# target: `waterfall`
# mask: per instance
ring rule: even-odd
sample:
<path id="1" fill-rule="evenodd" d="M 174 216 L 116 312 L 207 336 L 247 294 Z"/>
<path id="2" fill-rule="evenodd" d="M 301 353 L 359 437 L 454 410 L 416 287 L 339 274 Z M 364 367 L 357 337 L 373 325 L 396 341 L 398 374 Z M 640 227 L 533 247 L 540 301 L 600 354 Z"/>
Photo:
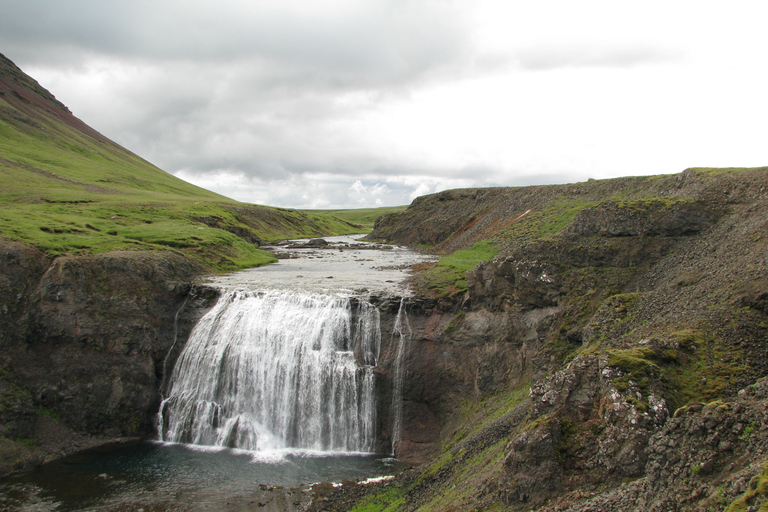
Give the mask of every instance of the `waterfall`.
<path id="1" fill-rule="evenodd" d="M 253 292 L 226 292 L 195 327 L 172 372 L 167 396 L 162 402 L 158 419 L 159 438 L 163 441 L 236 448 L 259 451 L 288 448 L 326 451 L 372 452 L 375 440 L 374 366 L 378 361 L 381 339 L 378 310 L 368 302 L 341 297 L 283 291 Z"/>
<path id="2" fill-rule="evenodd" d="M 186 305 L 189 299 L 194 293 L 194 286 L 193 284 L 185 296 L 184 300 L 181 305 L 177 310 L 174 316 L 172 343 L 163 361 L 163 374 L 161 382 L 160 389 L 163 392 L 166 388 L 166 381 L 168 374 L 168 360 L 172 354 L 176 346 L 178 339 L 179 316 Z"/>
<path id="3" fill-rule="evenodd" d="M 392 333 L 393 341 L 392 347 L 396 347 L 393 368 L 393 379 L 392 383 L 393 389 L 391 407 L 392 429 L 392 434 L 391 455 L 395 457 L 397 446 L 400 442 L 402 426 L 403 406 L 402 393 L 405 375 L 404 370 L 404 360 L 409 340 L 411 339 L 412 334 L 405 308 L 405 301 L 401 298 L 400 304 Z"/>

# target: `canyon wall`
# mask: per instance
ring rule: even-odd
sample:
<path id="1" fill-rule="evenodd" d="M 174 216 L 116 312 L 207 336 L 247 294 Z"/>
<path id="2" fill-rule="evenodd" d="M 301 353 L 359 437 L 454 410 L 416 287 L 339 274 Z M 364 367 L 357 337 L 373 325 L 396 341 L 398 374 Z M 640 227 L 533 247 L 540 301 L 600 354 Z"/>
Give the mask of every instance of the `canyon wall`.
<path id="1" fill-rule="evenodd" d="M 192 280 L 201 270 L 182 257 L 171 253 L 115 252 L 96 256 L 47 258 L 33 249 L 17 243 L 1 242 L 2 269 L 0 276 L 0 373 L 0 473 L 24 469 L 51 458 L 115 438 L 149 436 L 153 430 L 166 358 L 174 344 L 182 345 L 191 328 L 217 295 L 202 289 L 192 294 Z"/>
<path id="2" fill-rule="evenodd" d="M 438 298 L 410 318 L 414 326 L 404 398 L 409 418 L 398 455 L 408 460 L 429 462 L 392 482 L 403 509 L 455 510 L 500 507 L 511 510 L 699 510 L 722 507 L 747 491 L 750 478 L 759 478 L 768 445 L 768 420 L 765 416 L 768 337 L 768 170 L 697 170 L 673 176 L 599 181 L 551 187 L 450 191 L 420 198 L 405 212 L 380 219 L 372 238 L 452 249 L 468 247 L 477 240 L 492 239 L 501 250 L 498 256 L 467 273 L 467 290 Z"/>

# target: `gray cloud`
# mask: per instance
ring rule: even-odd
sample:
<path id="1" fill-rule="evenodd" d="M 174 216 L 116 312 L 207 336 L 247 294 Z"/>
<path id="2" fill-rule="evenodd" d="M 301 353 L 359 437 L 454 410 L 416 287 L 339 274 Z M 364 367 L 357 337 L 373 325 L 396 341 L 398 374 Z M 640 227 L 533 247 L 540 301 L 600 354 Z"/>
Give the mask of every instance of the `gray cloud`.
<path id="1" fill-rule="evenodd" d="M 322 7 L 333 2 L 318 2 L 315 8 L 292 9 L 277 4 L 233 1 L 224 2 L 167 0 L 163 2 L 144 0 L 105 2 L 90 0 L 63 2 L 53 0 L 10 0 L 5 9 L 9 14 L 0 19 L 0 41 L 30 62 L 60 64 L 65 53 L 72 55 L 62 61 L 74 61 L 90 54 L 146 61 L 194 61 L 202 67 L 211 63 L 238 62 L 260 65 L 272 78 L 264 78 L 261 84 L 301 82 L 326 88 L 362 87 L 402 82 L 446 65 L 459 56 L 467 43 L 467 31 L 446 3 L 390 0 Z M 46 50 L 57 48 L 52 57 Z"/>
<path id="2" fill-rule="evenodd" d="M 630 9 L 613 2 L 555 3 L 552 8 L 490 0 L 322 0 L 275 3 L 234 0 L 103 1 L 99 0 L 6 0 L 0 20 L 0 51 L 30 73 L 89 124 L 164 169 L 238 199 L 282 206 L 327 207 L 409 203 L 413 195 L 451 187 L 548 183 L 634 173 L 674 172 L 690 165 L 690 154 L 713 153 L 706 165 L 717 164 L 714 148 L 723 147 L 721 135 L 715 144 L 704 143 L 717 133 L 696 121 L 702 110 L 732 85 L 715 81 L 717 67 L 742 62 L 742 89 L 734 98 L 750 108 L 731 107 L 706 121 L 728 118 L 728 125 L 743 127 L 738 155 L 762 155 L 762 144 L 746 147 L 748 121 L 733 118 L 734 112 L 761 119 L 754 106 L 764 104 L 757 80 L 747 80 L 754 67 L 747 40 L 736 46 L 724 46 L 759 31 L 740 28 L 714 46 L 703 20 L 721 20 L 721 12 L 696 6 L 697 24 L 689 24 L 690 8 L 666 8 L 664 17 L 655 16 L 650 8 Z M 493 19 L 475 20 L 475 4 L 483 4 Z M 707 66 L 696 71 L 691 53 Z M 631 29 L 642 14 L 642 27 Z M 727 60 L 711 60 L 720 52 Z"/>
<path id="3" fill-rule="evenodd" d="M 308 12 L 246 2 L 168 1 L 160 3 L 143 0 L 128 3 L 91 1 L 67 2 L 35 0 L 11 1 L 13 15 L 0 21 L 0 43 L 17 49 L 23 59 L 39 66 L 68 66 L 78 72 L 94 61 L 120 63 L 124 69 L 105 69 L 102 104 L 90 103 L 92 111 L 119 108 L 126 115 L 101 117 L 98 128 L 167 170 L 183 170 L 193 177 L 220 171 L 234 171 L 246 177 L 268 180 L 315 171 L 355 177 L 364 169 L 382 171 L 388 164 L 328 125 L 359 115 L 360 109 L 374 109 L 383 98 L 407 94 L 410 87 L 433 76 L 460 73 L 467 51 L 469 32 L 446 3 L 410 1 L 351 2 L 342 9 L 311 8 Z M 359 92 L 366 98 L 351 106 L 339 101 L 339 94 Z"/>

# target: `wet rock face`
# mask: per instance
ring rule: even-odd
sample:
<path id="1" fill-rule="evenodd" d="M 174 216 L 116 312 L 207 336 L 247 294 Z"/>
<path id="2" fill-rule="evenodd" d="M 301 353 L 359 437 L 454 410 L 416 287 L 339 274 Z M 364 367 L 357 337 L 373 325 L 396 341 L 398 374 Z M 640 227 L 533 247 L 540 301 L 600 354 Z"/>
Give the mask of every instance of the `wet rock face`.
<path id="1" fill-rule="evenodd" d="M 534 360 L 544 343 L 544 337 L 557 313 L 557 308 L 545 308 L 511 314 L 504 311 L 490 311 L 484 308 L 468 310 L 442 311 L 439 304 L 416 297 L 408 300 L 406 307 L 410 329 L 403 362 L 405 370 L 403 382 L 403 423 L 397 457 L 411 463 L 427 462 L 440 446 L 440 442 L 459 419 L 458 412 L 468 403 L 523 383 L 530 378 L 534 365 Z M 392 371 L 397 342 L 386 333 L 392 332 L 394 309 L 381 302 L 383 338 L 379 403 L 381 408 L 379 415 L 384 438 L 389 436 L 389 409 L 381 405 L 391 402 Z"/>
<path id="2" fill-rule="evenodd" d="M 194 272 L 191 266 L 181 258 L 112 253 L 98 257 L 78 259 L 72 258 L 57 258 L 42 276 L 31 299 L 34 307 L 28 343 L 53 345 L 71 343 L 109 353 L 136 356 L 151 356 L 154 351 L 167 349 L 164 334 L 173 330 L 173 316 L 190 291 L 189 281 Z M 171 320 L 168 326 L 169 313 Z"/>
<path id="3" fill-rule="evenodd" d="M 536 359 L 545 343 L 547 334 L 560 313 L 555 301 L 559 293 L 557 284 L 550 275 L 551 266 L 534 261 L 522 261 L 502 258 L 482 265 L 467 274 L 471 286 L 463 305 L 453 304 L 450 309 L 438 302 L 418 297 L 410 298 L 406 305 L 409 320 L 410 334 L 404 360 L 405 374 L 403 385 L 403 426 L 396 456 L 411 463 L 427 462 L 439 447 L 441 441 L 459 419 L 457 413 L 467 403 L 521 384 L 530 378 L 536 367 Z M 383 373 L 380 389 L 385 390 L 392 386 L 390 373 L 396 348 L 385 334 L 382 365 Z M 383 301 L 378 304 L 382 312 L 382 334 L 391 332 L 397 307 Z M 390 411 L 383 408 L 379 412 L 384 437 L 390 436 L 388 424 Z M 391 396 L 382 393 L 378 402 L 388 404 Z"/>
<path id="4" fill-rule="evenodd" d="M 27 246 L 20 244 L 8 242 L 0 242 L 0 347 L 10 346 L 25 335 L 29 318 L 27 305 L 28 299 L 38 280 L 50 262 L 39 252 Z"/>

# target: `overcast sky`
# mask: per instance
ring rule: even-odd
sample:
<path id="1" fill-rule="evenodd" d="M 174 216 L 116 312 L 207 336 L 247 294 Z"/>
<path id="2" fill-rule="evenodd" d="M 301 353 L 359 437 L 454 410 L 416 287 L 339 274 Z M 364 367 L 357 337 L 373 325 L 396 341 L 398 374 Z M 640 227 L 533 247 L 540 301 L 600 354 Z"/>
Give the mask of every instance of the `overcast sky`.
<path id="1" fill-rule="evenodd" d="M 265 1 L 259 0 L 4 0 L 0 20 L 0 51 L 47 88 L 88 124 L 165 170 L 191 182 L 242 201 L 286 207 L 313 208 L 360 207 L 407 204 L 418 195 L 459 187 L 564 183 L 596 178 L 680 172 L 691 166 L 768 166 L 768 40 L 766 36 L 768 1 L 696 1 L 338 0 Z"/>

